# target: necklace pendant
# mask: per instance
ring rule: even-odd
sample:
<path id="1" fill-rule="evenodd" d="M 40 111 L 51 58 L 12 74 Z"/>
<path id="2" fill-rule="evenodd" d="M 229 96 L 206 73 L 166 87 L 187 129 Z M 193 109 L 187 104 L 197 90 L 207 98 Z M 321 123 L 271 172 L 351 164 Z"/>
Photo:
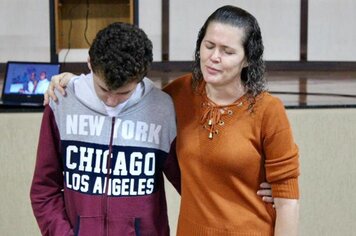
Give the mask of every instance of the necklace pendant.
<path id="1" fill-rule="evenodd" d="M 214 133 L 210 132 L 208 137 L 210 138 L 208 139 L 212 139 L 213 138 L 213 134 Z"/>
<path id="2" fill-rule="evenodd" d="M 212 124 L 212 120 L 210 118 L 208 121 L 208 125 L 211 126 Z"/>

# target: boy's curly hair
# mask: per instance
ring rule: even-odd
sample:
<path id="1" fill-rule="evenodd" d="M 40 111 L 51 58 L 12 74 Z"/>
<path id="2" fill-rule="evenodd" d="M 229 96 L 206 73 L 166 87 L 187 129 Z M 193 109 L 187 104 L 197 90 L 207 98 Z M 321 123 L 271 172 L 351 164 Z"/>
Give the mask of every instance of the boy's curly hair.
<path id="1" fill-rule="evenodd" d="M 145 77 L 153 59 L 152 48 L 152 44 L 143 30 L 134 25 L 118 22 L 117 23 L 113 23 L 98 32 L 89 50 L 90 62 L 93 73 L 103 78 L 107 86 L 110 90 L 114 90 L 130 82 L 135 81 L 139 82 Z"/>

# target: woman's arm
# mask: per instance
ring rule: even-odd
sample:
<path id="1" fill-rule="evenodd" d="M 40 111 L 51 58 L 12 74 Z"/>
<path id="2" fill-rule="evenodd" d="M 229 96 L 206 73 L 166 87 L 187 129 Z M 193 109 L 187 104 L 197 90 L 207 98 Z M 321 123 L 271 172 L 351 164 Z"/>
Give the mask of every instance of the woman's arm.
<path id="1" fill-rule="evenodd" d="M 298 235 L 298 231 L 299 209 L 299 200 L 295 199 L 278 198 L 274 198 L 274 203 L 277 217 L 276 218 L 275 231 L 274 236 L 286 236 L 284 235 L 292 236 L 296 236 Z"/>
<path id="2" fill-rule="evenodd" d="M 66 85 L 70 82 L 70 79 L 77 75 L 74 74 L 69 72 L 65 72 L 51 77 L 51 81 L 48 87 L 46 92 L 44 94 L 44 100 L 43 105 L 47 105 L 49 102 L 50 97 L 52 100 L 57 101 L 57 98 L 54 92 L 55 89 L 57 89 L 60 93 L 64 95 L 66 94 L 65 89 Z"/>

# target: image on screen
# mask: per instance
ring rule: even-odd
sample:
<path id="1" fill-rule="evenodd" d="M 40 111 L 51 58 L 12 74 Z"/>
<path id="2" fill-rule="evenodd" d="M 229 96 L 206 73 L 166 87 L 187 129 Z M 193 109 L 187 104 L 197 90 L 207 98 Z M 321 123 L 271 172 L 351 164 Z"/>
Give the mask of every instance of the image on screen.
<path id="1" fill-rule="evenodd" d="M 53 64 L 17 64 L 16 63 L 12 64 L 10 63 L 8 66 L 5 81 L 6 79 L 4 94 L 32 94 L 37 95 L 44 94 L 50 82 L 51 77 L 59 73 L 59 65 Z"/>

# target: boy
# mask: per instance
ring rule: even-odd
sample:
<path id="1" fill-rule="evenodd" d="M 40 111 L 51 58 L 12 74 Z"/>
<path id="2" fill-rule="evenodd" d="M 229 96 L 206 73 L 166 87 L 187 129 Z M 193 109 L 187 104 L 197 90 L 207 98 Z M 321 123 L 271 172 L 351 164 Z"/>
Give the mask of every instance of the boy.
<path id="1" fill-rule="evenodd" d="M 52 101 L 45 109 L 41 127 L 36 165 L 30 193 L 33 211 L 43 235 L 96 235 L 169 235 L 169 230 L 162 171 L 169 170 L 167 176 L 179 189 L 179 170 L 176 160 L 166 158 L 171 144 L 176 135 L 174 108 L 170 97 L 155 87 L 145 76 L 152 61 L 152 44 L 143 31 L 135 26 L 123 23 L 113 23 L 98 33 L 89 50 L 88 65 L 91 73 L 71 80 L 66 89 L 67 95 L 65 99 L 58 93 L 58 103 Z"/>

